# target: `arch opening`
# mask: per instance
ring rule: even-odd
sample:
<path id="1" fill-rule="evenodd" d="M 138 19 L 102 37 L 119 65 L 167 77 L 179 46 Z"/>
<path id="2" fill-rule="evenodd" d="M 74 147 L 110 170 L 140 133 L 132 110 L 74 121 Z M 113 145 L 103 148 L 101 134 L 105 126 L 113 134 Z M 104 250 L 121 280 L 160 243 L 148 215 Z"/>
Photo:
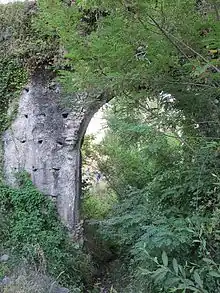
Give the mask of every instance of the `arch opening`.
<path id="1" fill-rule="evenodd" d="M 80 218 L 86 227 L 87 220 L 99 220 L 105 218 L 107 214 L 110 210 L 113 204 L 117 199 L 117 197 L 113 190 L 112 190 L 108 181 L 101 166 L 102 154 L 101 150 L 103 145 L 105 136 L 108 130 L 107 121 L 105 117 L 106 111 L 106 105 L 108 108 L 108 104 L 103 106 L 95 113 L 88 126 L 83 139 L 81 149 L 81 162 L 82 160 L 81 169 L 81 188 L 80 211 Z"/>

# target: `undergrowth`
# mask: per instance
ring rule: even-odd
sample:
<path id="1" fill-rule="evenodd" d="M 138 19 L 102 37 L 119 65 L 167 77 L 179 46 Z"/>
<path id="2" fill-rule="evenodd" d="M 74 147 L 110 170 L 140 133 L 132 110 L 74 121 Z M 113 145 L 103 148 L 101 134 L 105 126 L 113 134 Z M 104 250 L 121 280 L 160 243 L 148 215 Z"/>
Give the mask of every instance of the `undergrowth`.
<path id="1" fill-rule="evenodd" d="M 88 190 L 84 192 L 84 194 L 82 204 L 82 217 L 85 219 L 102 220 L 106 218 L 113 207 L 117 202 L 117 197 L 115 193 L 109 188 L 106 182 L 101 182 L 95 186 L 86 189 Z"/>
<path id="2" fill-rule="evenodd" d="M 17 260 L 17 263 L 20 263 L 21 259 L 26 259 L 27 263 L 49 274 L 55 278 L 58 278 L 60 283 L 69 287 L 77 287 L 82 288 L 82 280 L 89 279 L 92 272 L 92 268 L 88 257 L 82 251 L 78 244 L 74 243 L 70 238 L 67 231 L 59 220 L 55 206 L 51 199 L 40 193 L 33 185 L 29 177 L 25 174 L 19 174 L 19 188 L 12 188 L 1 184 L 0 189 L 1 231 L 0 235 L 1 251 L 10 250 Z M 16 261 L 14 260 L 13 267 Z"/>
<path id="3" fill-rule="evenodd" d="M 185 146 L 175 143 L 152 126 L 145 126 L 140 123 L 126 122 L 126 126 L 122 123 L 112 125 L 100 151 L 105 155 L 101 165 L 103 170 L 113 182 L 116 189 L 121 190 L 118 194 L 118 203 L 111 212 L 104 220 L 99 222 L 99 231 L 104 239 L 113 242 L 119 252 L 121 263 L 127 267 L 127 271 L 122 272 L 120 279 L 126 278 L 126 287 L 122 288 L 118 279 L 115 284 L 119 292 L 150 292 L 154 293 L 161 292 L 192 292 L 215 293 L 220 291 L 220 257 L 219 234 L 220 221 L 219 202 L 219 162 L 216 158 L 219 146 L 219 142 L 207 142 L 203 140 L 197 140 L 193 153 L 184 150 Z M 127 166 L 132 162 L 134 167 L 128 170 Z M 142 141 L 142 147 L 136 147 Z M 130 139 L 129 148 L 126 142 Z M 142 160 L 136 160 L 137 157 L 142 157 Z M 136 136 L 132 142 L 132 135 Z M 137 169 L 139 174 L 134 175 Z M 115 120 L 119 119 L 115 116 Z"/>

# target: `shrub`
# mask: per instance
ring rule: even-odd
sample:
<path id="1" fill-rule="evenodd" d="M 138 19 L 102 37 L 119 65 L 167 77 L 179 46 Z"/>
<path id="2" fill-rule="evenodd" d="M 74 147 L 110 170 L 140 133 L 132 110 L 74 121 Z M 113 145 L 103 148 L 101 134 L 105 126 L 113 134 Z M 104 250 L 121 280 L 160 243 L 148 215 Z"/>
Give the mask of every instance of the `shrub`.
<path id="1" fill-rule="evenodd" d="M 82 207 L 82 213 L 84 218 L 87 219 L 91 219 L 100 220 L 106 218 L 109 213 L 114 205 L 117 201 L 117 197 L 115 193 L 108 187 L 106 183 L 102 182 L 101 181 L 98 185 L 91 188 L 86 192 L 83 200 Z"/>
<path id="2" fill-rule="evenodd" d="M 218 156 L 219 142 L 198 138 L 188 142 L 193 146 L 193 151 L 188 151 L 187 142 L 182 144 L 171 142 L 168 132 L 163 133 L 158 131 L 157 127 L 147 126 L 143 123 L 126 121 L 122 123 L 115 117 L 119 125 L 110 126 L 109 133 L 105 139 L 101 151 L 104 157 L 101 163 L 102 170 L 110 180 L 118 194 L 118 201 L 109 215 L 99 225 L 102 237 L 115 245 L 120 253 L 120 259 L 127 268 L 127 284 L 131 289 L 121 288 L 119 280 L 116 288 L 121 292 L 147 292 L 151 293 L 168 292 L 205 292 L 214 293 L 218 292 L 220 287 L 218 278 L 220 258 L 219 241 L 220 218 L 219 213 L 219 163 Z M 183 269 L 185 275 L 174 276 L 172 264 L 174 258 Z M 160 261 L 163 250 L 167 253 L 169 260 L 169 267 L 165 267 Z M 127 141 L 135 135 L 135 140 L 130 139 L 128 146 Z"/>
<path id="3" fill-rule="evenodd" d="M 3 248 L 11 248 L 13 251 L 20 259 L 24 257 L 31 264 L 46 271 L 54 277 L 60 276 L 61 283 L 74 286 L 81 282 L 82 274 L 89 275 L 87 266 L 89 262 L 88 258 L 84 255 L 78 245 L 72 242 L 68 234 L 58 217 L 54 203 L 47 197 L 39 192 L 33 185 L 27 174 L 20 174 L 19 179 L 20 188 L 13 188 L 6 186 L 0 186 L 0 207 L 3 212 L 2 216 L 7 226 L 3 227 L 3 233 L 1 233 L 1 240 Z"/>

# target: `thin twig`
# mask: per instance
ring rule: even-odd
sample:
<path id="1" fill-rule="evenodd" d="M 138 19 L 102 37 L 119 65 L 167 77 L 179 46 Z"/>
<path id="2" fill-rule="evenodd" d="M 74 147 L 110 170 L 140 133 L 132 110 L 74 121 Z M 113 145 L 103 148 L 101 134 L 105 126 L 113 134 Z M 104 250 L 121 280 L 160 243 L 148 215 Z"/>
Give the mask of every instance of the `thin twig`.
<path id="1" fill-rule="evenodd" d="M 204 57 L 199 53 L 193 49 L 193 48 L 189 46 L 184 42 L 176 37 L 174 35 L 170 34 L 172 37 L 183 45 L 190 50 L 199 57 L 205 62 L 209 65 L 219 73 L 220 73 L 220 71 L 217 67 L 212 64 L 210 64 L 210 62 Z"/>
<path id="2" fill-rule="evenodd" d="M 65 271 L 62 271 L 58 276 L 55 281 L 51 284 L 49 291 L 49 293 L 51 293 L 54 285 L 60 277 Z"/>
<path id="3" fill-rule="evenodd" d="M 218 8 L 217 1 L 215 0 L 211 1 L 213 2 L 213 6 L 216 14 L 216 20 L 219 21 L 220 21 L 220 16 Z"/>
<path id="4" fill-rule="evenodd" d="M 185 82 L 178 82 L 180 81 L 176 82 L 172 81 L 173 82 L 169 81 L 166 81 L 166 83 L 173 84 L 177 84 L 188 85 L 192 85 L 200 87 L 214 88 L 218 89 L 218 87 L 216 86 L 212 86 L 210 85 L 197 83 L 187 82 L 183 83 Z"/>
<path id="5" fill-rule="evenodd" d="M 154 20 L 149 14 L 148 16 L 153 22 L 158 29 L 163 33 L 173 46 L 175 46 L 178 51 L 183 55 L 184 55 L 186 59 L 190 61 L 189 57 L 188 57 L 182 49 L 174 42 L 173 41 L 169 36 L 165 30 L 158 24 L 156 20 Z M 140 22 L 145 29 L 145 30 L 149 30 L 148 29 L 145 24 L 139 16 L 138 18 L 137 18 L 139 22 Z"/>
<path id="6" fill-rule="evenodd" d="M 147 15 L 152 21 L 156 27 L 160 30 L 173 46 L 175 46 L 178 51 L 182 53 L 187 59 L 187 60 L 191 61 L 187 55 L 185 53 L 172 39 L 172 38 L 176 40 L 176 41 L 180 43 L 188 49 L 199 57 L 211 67 L 217 71 L 218 72 L 220 72 L 220 70 L 215 66 L 209 62 L 206 58 L 196 51 L 191 47 L 189 46 L 184 42 L 163 28 L 161 26 L 153 17 L 148 14 Z M 143 22 L 139 17 L 138 19 L 142 24 L 146 28 L 145 24 Z"/>
<path id="7" fill-rule="evenodd" d="M 185 141 L 181 136 L 176 133 L 177 132 L 172 131 L 173 134 L 175 138 L 181 142 L 181 143 L 185 145 L 193 152 L 194 152 L 194 150 L 188 143 L 187 141 L 186 143 L 186 139 Z"/>

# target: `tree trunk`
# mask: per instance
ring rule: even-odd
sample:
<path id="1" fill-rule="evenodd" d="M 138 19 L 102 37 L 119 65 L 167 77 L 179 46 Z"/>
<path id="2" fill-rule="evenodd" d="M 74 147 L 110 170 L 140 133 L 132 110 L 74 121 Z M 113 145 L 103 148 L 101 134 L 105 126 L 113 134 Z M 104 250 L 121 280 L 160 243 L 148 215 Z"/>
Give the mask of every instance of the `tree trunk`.
<path id="1" fill-rule="evenodd" d="M 23 91 L 20 98 L 16 117 L 7 131 L 3 134 L 4 156 L 4 171 L 6 182 L 13 186 L 16 186 L 16 173 L 24 170 L 30 174 L 34 184 L 41 192 L 54 198 L 60 217 L 69 230 L 73 231 L 79 220 L 79 206 L 81 183 L 81 158 L 80 151 L 81 143 L 87 127 L 91 119 L 97 110 L 106 102 L 104 98 L 98 99 L 90 99 L 87 94 L 75 95 L 72 99 L 73 105 L 67 108 L 61 105 L 62 101 L 59 85 L 46 78 L 46 73 L 40 71 L 32 77 L 30 82 Z"/>

